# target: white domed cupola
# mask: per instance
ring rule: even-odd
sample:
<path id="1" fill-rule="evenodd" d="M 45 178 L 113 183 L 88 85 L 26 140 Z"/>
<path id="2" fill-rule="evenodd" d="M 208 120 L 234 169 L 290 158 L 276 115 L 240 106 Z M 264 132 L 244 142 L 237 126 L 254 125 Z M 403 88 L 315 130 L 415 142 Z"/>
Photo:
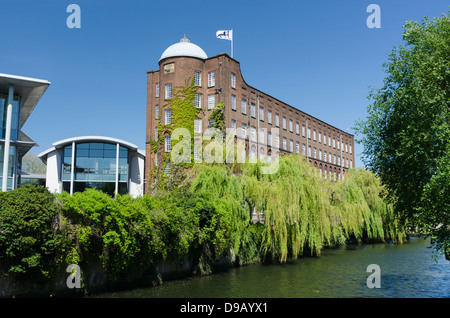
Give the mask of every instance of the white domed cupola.
<path id="1" fill-rule="evenodd" d="M 167 48 L 163 53 L 159 61 L 171 57 L 193 57 L 202 59 L 206 59 L 208 58 L 205 52 L 198 46 L 190 42 L 190 39 L 185 36 L 179 40 L 181 41 L 174 44 Z"/>

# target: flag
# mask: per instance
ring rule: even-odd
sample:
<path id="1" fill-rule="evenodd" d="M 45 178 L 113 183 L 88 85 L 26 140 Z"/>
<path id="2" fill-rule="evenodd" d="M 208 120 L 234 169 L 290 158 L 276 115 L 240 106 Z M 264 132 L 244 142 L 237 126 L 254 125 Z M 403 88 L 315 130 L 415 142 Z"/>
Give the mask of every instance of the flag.
<path id="1" fill-rule="evenodd" d="M 216 32 L 216 37 L 220 39 L 233 40 L 233 30 L 220 30 Z"/>

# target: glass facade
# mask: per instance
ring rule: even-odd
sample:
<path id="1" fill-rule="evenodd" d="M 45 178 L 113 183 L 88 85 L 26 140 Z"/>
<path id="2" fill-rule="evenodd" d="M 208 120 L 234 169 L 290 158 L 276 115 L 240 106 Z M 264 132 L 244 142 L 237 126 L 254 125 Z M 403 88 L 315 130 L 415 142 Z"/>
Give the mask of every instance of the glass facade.
<path id="1" fill-rule="evenodd" d="M 11 135 L 11 140 L 18 140 L 19 135 L 20 101 L 20 97 L 15 94 L 13 98 L 12 109 Z M 8 93 L 0 93 L 0 139 L 4 139 L 6 135 L 6 121 L 7 113 Z"/>
<path id="2" fill-rule="evenodd" d="M 128 149 L 121 146 L 117 148 L 117 144 L 104 143 L 98 142 L 89 142 L 85 143 L 75 143 L 75 161 L 73 192 L 78 192 L 83 191 L 87 188 L 93 188 L 101 190 L 111 195 L 115 193 L 116 171 L 116 161 L 118 156 L 119 165 L 118 168 L 118 194 L 124 194 L 128 192 Z M 72 144 L 63 148 L 62 176 L 63 182 L 63 191 L 70 192 L 71 173 L 72 169 Z"/>
<path id="3" fill-rule="evenodd" d="M 16 146 L 12 145 L 11 144 L 9 154 L 8 175 L 7 189 L 10 190 L 12 189 L 13 185 L 14 170 L 13 168 L 15 164 L 16 156 Z M 4 153 L 4 144 L 0 143 L 0 186 L 1 184 L 2 184 L 3 176 Z M 0 191 L 1 190 L 1 186 L 0 187 Z"/>

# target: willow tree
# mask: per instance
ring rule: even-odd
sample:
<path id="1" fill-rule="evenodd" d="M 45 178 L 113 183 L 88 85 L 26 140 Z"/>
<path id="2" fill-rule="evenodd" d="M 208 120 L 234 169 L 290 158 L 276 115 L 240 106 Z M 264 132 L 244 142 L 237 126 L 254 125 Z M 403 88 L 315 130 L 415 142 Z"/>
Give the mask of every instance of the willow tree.
<path id="1" fill-rule="evenodd" d="M 450 245 L 448 234 L 450 225 L 448 204 L 449 196 L 432 196 L 433 189 L 448 188 L 449 184 L 444 177 L 450 161 L 444 159 L 449 157 L 450 125 L 450 17 L 444 14 L 439 18 L 425 18 L 421 23 L 409 21 L 405 24 L 403 36 L 405 44 L 394 48 L 390 54 L 388 62 L 383 64 L 386 75 L 383 88 L 372 91 L 369 97 L 372 103 L 368 108 L 368 117 L 356 124 L 357 134 L 362 136 L 361 142 L 364 146 L 363 161 L 367 167 L 378 175 L 395 201 L 395 211 L 405 222 L 410 221 L 413 225 L 429 232 L 437 242 L 443 243 L 439 246 L 448 249 Z M 429 212 L 448 215 L 443 218 L 433 218 L 441 220 L 438 228 Z M 434 206 L 432 210 L 423 209 L 425 202 L 427 207 Z"/>

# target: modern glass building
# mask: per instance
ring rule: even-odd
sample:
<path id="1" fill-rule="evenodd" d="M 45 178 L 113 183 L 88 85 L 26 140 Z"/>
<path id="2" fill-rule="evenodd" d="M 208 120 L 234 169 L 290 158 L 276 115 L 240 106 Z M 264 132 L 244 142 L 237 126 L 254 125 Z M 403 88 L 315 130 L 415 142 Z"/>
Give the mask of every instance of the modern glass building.
<path id="1" fill-rule="evenodd" d="M 63 191 L 70 193 L 81 192 L 88 188 L 95 188 L 113 196 L 115 193 L 124 194 L 128 193 L 135 197 L 143 194 L 144 152 L 139 150 L 137 146 L 122 140 L 108 137 L 93 136 L 71 138 L 53 143 L 53 147 L 37 156 L 47 165 L 46 185 L 50 191 L 61 193 Z"/>
<path id="2" fill-rule="evenodd" d="M 33 147 L 37 144 L 21 130 L 23 126 L 38 102 L 50 84 L 49 81 L 0 73 L 0 181 L 0 191 L 7 191 L 17 188 L 20 183 L 22 157 Z"/>

